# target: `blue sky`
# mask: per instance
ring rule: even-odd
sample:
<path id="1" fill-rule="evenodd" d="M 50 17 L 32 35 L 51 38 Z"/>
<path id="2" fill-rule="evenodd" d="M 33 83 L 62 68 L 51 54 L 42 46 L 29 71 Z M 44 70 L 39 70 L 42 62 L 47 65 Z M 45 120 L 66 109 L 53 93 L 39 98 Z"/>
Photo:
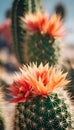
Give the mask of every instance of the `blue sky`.
<path id="1" fill-rule="evenodd" d="M 74 21 L 74 12 L 73 14 L 74 10 L 74 0 L 42 0 L 43 2 L 43 4 L 46 11 L 47 9 L 49 13 L 50 11 L 50 13 L 54 11 L 54 8 L 56 4 L 60 2 L 63 3 L 66 8 L 67 13 L 66 18 L 68 23 L 69 22 Z M 0 0 L 0 23 L 4 20 L 5 16 L 4 17 L 5 12 L 8 8 L 12 6 L 12 4 L 13 0 Z"/>
<path id="2" fill-rule="evenodd" d="M 70 31 L 70 28 L 72 32 L 71 36 L 74 35 L 74 0 L 42 0 L 42 2 L 46 11 L 48 11 L 51 15 L 54 11 L 55 5 L 60 2 L 63 4 L 64 4 L 64 5 L 66 9 L 66 13 L 67 11 L 66 16 L 65 23 L 67 27 L 67 29 L 68 27 Z M 13 0 L 0 0 L 0 23 L 2 23 L 5 19 L 5 11 L 12 6 L 12 4 Z"/>
<path id="3" fill-rule="evenodd" d="M 0 23 L 4 21 L 5 19 L 5 13 L 7 9 L 11 7 L 12 3 L 13 0 L 0 0 Z"/>
<path id="4" fill-rule="evenodd" d="M 74 12 L 73 14 L 74 10 L 74 0 L 42 0 L 46 10 L 48 10 L 50 13 L 53 12 L 55 5 L 60 2 L 64 4 L 66 8 L 67 12 L 67 13 L 66 17 L 68 21 L 66 22 L 74 21 Z M 5 12 L 8 8 L 12 6 L 12 4 L 13 0 L 0 0 L 0 24 L 4 19 L 5 17 L 4 16 Z"/>
<path id="5" fill-rule="evenodd" d="M 60 2 L 65 6 L 66 10 L 66 22 L 70 23 L 70 22 L 74 21 L 74 15 L 73 17 L 74 7 L 74 0 L 43 0 L 44 2 L 45 8 L 48 9 L 49 12 L 52 12 L 54 9 L 56 4 Z M 47 5 L 46 2 L 45 1 L 47 1 Z M 50 2 L 49 3 L 49 1 L 50 1 Z"/>

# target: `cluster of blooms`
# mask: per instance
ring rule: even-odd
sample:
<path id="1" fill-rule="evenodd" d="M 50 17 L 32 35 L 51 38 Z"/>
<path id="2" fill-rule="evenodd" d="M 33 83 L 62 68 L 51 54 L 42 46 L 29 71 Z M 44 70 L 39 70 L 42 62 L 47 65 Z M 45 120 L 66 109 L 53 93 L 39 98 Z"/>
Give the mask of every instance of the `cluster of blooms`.
<path id="1" fill-rule="evenodd" d="M 33 63 L 33 64 L 25 66 L 27 65 L 25 65 L 21 68 L 20 69 L 21 75 L 20 73 L 19 78 L 16 79 L 8 89 L 11 91 L 11 95 L 13 96 L 13 100 L 12 98 L 11 102 L 26 102 L 27 99 L 32 97 L 36 97 L 36 96 L 40 95 L 46 98 L 48 95 L 52 94 L 55 90 L 56 89 L 59 87 L 63 87 L 67 85 L 69 81 L 68 82 L 66 78 L 67 74 L 68 73 L 63 74 L 61 70 L 58 68 L 49 67 L 49 66 L 48 62 L 47 64 L 43 66 L 42 62 L 37 68 L 37 65 Z"/>
<path id="2" fill-rule="evenodd" d="M 36 13 L 31 13 L 25 14 L 27 15 L 21 18 L 21 20 L 26 24 L 22 25 L 24 26 L 22 27 L 30 31 L 39 32 L 42 34 L 47 34 L 51 36 L 57 38 L 55 37 L 60 37 L 64 35 L 64 27 L 63 29 L 62 24 L 61 17 L 55 14 L 53 14 L 50 18 L 49 15 L 46 13 L 44 13 L 44 14 L 40 12 L 34 12 Z"/>

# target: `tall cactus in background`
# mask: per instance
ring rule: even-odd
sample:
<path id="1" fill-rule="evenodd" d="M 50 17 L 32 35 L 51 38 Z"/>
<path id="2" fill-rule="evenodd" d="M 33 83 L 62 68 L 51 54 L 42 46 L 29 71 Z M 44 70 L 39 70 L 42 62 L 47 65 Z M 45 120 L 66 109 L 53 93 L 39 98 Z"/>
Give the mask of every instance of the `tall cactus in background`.
<path id="1" fill-rule="evenodd" d="M 66 79 L 67 73 L 63 74 L 61 70 L 58 68 L 49 67 L 49 66 L 47 63 L 44 67 L 41 63 L 38 67 L 34 64 L 29 65 L 31 66 L 23 66 L 20 70 L 21 73 L 18 79 L 16 76 L 17 80 L 14 81 L 9 89 L 11 91 L 11 95 L 15 96 L 14 97 L 11 101 L 12 102 L 19 102 L 16 109 L 15 113 L 14 124 L 14 130 L 73 130 L 73 122 L 74 120 L 73 107 L 70 100 L 69 99 L 68 95 L 64 89 L 63 91 L 63 87 L 65 87 L 68 83 L 69 81 Z"/>
<path id="2" fill-rule="evenodd" d="M 20 63 L 25 63 L 26 61 L 26 59 L 22 56 L 24 56 L 26 52 L 25 53 L 26 47 L 25 43 L 26 41 L 26 30 L 22 30 L 24 29 L 20 26 L 21 22 L 20 17 L 27 13 L 28 12 L 33 12 L 39 10 L 41 8 L 40 1 L 41 0 L 14 0 L 12 8 L 12 29 L 13 41 L 15 52 Z"/>

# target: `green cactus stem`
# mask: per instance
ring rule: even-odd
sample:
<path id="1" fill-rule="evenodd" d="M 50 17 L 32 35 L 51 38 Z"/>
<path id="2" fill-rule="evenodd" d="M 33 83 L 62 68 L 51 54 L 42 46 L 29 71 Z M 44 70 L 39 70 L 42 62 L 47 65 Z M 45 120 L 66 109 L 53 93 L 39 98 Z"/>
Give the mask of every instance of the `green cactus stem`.
<path id="1" fill-rule="evenodd" d="M 28 59 L 28 63 L 29 61 L 32 62 L 36 62 L 36 60 L 39 66 L 40 62 L 43 62 L 45 65 L 48 61 L 50 65 L 50 66 L 56 64 L 58 61 L 60 54 L 60 48 L 58 42 L 60 41 L 56 40 L 48 35 L 34 34 L 31 36 L 31 40 L 29 40 L 28 44 L 27 42 L 28 46 L 28 47 L 27 51 L 28 49 L 27 53 Z"/>
<path id="2" fill-rule="evenodd" d="M 12 33 L 13 39 L 14 49 L 19 62 L 20 64 L 21 62 L 21 64 L 26 62 L 26 57 L 24 60 L 23 55 L 25 56 L 26 51 L 24 50 L 26 50 L 26 46 L 25 43 L 27 39 L 26 36 L 27 38 L 26 34 L 26 30 L 23 30 L 21 26 L 20 27 L 21 22 L 20 17 L 21 17 L 28 12 L 33 12 L 39 9 L 40 7 L 41 9 L 40 0 L 14 0 L 12 8 Z"/>
<path id="3" fill-rule="evenodd" d="M 19 103 L 17 106 L 17 108 L 15 112 L 16 113 L 15 117 L 14 130 L 18 130 L 16 129 L 22 130 L 20 129 L 25 130 L 72 130 L 72 128 L 71 123 L 72 125 L 71 118 L 70 110 L 69 112 L 68 109 L 69 106 L 65 103 L 64 99 L 60 99 L 57 93 L 53 94 L 52 94 L 46 98 L 41 98 L 43 97 L 39 96 L 32 100 L 33 99 L 31 99 L 25 103 Z"/>
<path id="4" fill-rule="evenodd" d="M 21 17 L 21 25 L 24 31 L 26 28 L 28 35 L 29 33 L 29 37 L 27 41 L 27 50 L 26 54 L 27 58 L 27 63 L 32 62 L 37 62 L 38 64 L 39 65 L 42 61 L 45 64 L 49 62 L 50 66 L 53 65 L 57 64 L 60 56 L 60 52 L 61 48 L 60 47 L 61 43 L 58 39 L 64 35 L 64 30 L 62 25 L 62 21 L 60 21 L 60 17 L 54 14 L 50 17 L 49 18 L 48 14 L 41 12 L 36 12 L 34 13 L 30 13 L 25 15 L 27 16 Z M 22 56 L 23 58 L 23 55 Z"/>

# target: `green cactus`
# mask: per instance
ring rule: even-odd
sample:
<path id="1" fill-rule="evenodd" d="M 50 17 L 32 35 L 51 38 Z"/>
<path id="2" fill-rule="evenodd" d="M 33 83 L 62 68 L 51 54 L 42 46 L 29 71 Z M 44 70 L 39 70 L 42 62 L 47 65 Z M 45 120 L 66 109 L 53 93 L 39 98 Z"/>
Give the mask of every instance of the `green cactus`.
<path id="1" fill-rule="evenodd" d="M 39 95 L 34 98 L 30 98 L 30 99 L 23 103 L 18 103 L 17 107 L 15 111 L 14 128 L 14 130 L 58 130 L 73 130 L 73 121 L 72 117 L 73 113 L 70 108 L 71 108 L 71 104 L 67 104 L 69 103 L 69 101 L 65 92 L 63 91 L 58 92 L 49 94 L 46 98 Z M 23 24 L 24 24 L 21 18 L 23 15 L 24 17 L 24 13 L 28 12 L 30 8 L 30 12 L 32 11 L 34 12 L 36 8 L 34 10 L 34 0 L 27 2 L 27 4 L 29 8 L 28 7 L 26 12 L 24 9 L 24 0 L 23 3 L 22 1 L 23 7 L 21 7 L 21 1 L 17 2 L 16 1 L 13 3 L 20 3 L 20 4 L 16 4 L 17 6 L 17 8 L 14 6 L 13 5 L 12 14 L 12 21 L 13 25 L 12 26 L 14 34 L 14 41 L 16 53 L 20 63 L 24 63 L 35 62 L 37 61 L 38 66 L 41 62 L 42 60 L 43 64 L 44 64 L 48 62 L 50 63 L 50 66 L 56 64 L 58 60 L 60 53 L 60 48 L 58 42 L 55 38 L 54 36 L 50 35 L 40 32 L 36 33 L 36 32 L 30 34 L 27 30 L 22 27 L 24 27 Z M 31 78 L 29 74 L 29 73 L 32 74 L 34 72 L 34 76 L 33 78 L 36 76 L 34 71 L 36 69 L 36 73 L 37 75 L 37 70 L 39 69 L 34 68 L 30 70 L 30 67 L 28 67 L 29 69 L 28 74 L 25 67 L 22 71 L 21 71 L 24 76 L 22 79 L 24 79 L 24 81 L 22 84 L 20 80 L 16 81 L 15 82 L 10 90 L 12 91 L 12 95 L 16 96 L 18 97 L 14 100 L 17 102 L 18 102 L 17 98 L 19 99 L 23 98 L 21 96 L 25 97 L 27 96 L 26 92 L 22 92 L 27 89 L 28 86 L 25 88 L 26 83 L 24 83 L 25 81 L 25 76 L 27 75 L 27 77 L 29 75 L 28 79 L 26 76 L 26 81 L 30 78 L 33 80 L 31 75 Z M 34 83 L 38 82 L 39 80 L 41 86 L 42 85 L 44 84 L 44 88 L 45 86 L 44 82 L 46 82 L 50 79 L 54 78 L 54 72 L 51 74 L 53 75 L 48 78 L 43 78 L 50 75 L 45 73 L 48 71 L 44 69 L 43 74 L 41 68 L 41 73 L 39 79 L 35 80 L 34 79 Z M 31 10 L 31 1 L 33 5 L 32 10 Z M 61 25 L 59 25 L 56 30 L 58 30 L 58 27 L 59 29 Z M 51 25 L 51 30 L 54 26 Z M 56 80 L 53 80 L 54 83 L 56 83 Z M 50 82 L 49 88 L 52 83 Z M 32 88 L 32 84 L 30 82 L 30 84 Z M 36 87 L 40 84 L 38 83 Z M 25 44 L 25 45 L 23 44 L 24 42 Z M 61 81 L 60 81 L 61 83 L 63 82 Z M 57 20 L 54 22 L 55 23 Z M 32 72 L 29 72 L 31 71 L 32 70 Z M 53 83 L 53 85 L 52 88 L 54 85 Z M 27 44 L 26 42 L 27 40 Z M 25 70 L 25 74 L 24 72 Z M 43 84 L 42 82 L 43 80 Z M 67 97 L 67 101 L 66 99 Z"/>
<path id="2" fill-rule="evenodd" d="M 21 21 L 20 17 L 21 17 L 28 12 L 33 12 L 39 9 L 40 7 L 41 9 L 40 0 L 14 0 L 12 8 L 12 33 L 14 48 L 15 52 L 18 59 L 19 63 L 21 63 L 21 64 L 26 62 L 26 58 L 23 57 L 24 54 L 24 57 L 26 52 L 25 51 L 26 45 L 24 44 L 26 41 L 26 30 L 22 30 L 24 29 L 19 25 L 21 25 Z"/>
<path id="3" fill-rule="evenodd" d="M 55 38 L 56 37 L 50 35 L 47 33 L 48 34 L 43 34 L 40 32 L 34 33 L 28 32 L 28 29 L 27 31 L 25 27 L 24 29 L 25 22 L 22 21 L 22 18 L 25 19 L 25 16 L 27 12 L 33 13 L 39 11 L 40 8 L 40 12 L 42 12 L 41 3 L 40 5 L 40 0 L 27 0 L 29 1 L 23 0 L 17 1 L 15 0 L 13 4 L 12 11 L 12 29 L 13 39 L 14 47 L 17 57 L 19 61 L 19 63 L 24 64 L 22 63 L 37 62 L 39 65 L 41 62 L 41 60 L 44 64 L 48 62 L 50 63 L 50 66 L 56 64 L 58 62 L 60 55 L 60 45 L 59 47 L 60 41 Z M 52 24 L 50 28 L 54 30 L 55 25 L 58 24 L 59 23 L 56 23 L 57 20 L 55 20 Z M 58 31 L 59 25 L 56 29 L 58 33 Z M 55 24 L 54 26 L 54 22 Z"/>
<path id="4" fill-rule="evenodd" d="M 36 62 L 37 60 L 38 66 L 42 61 L 45 65 L 48 61 L 49 62 L 51 67 L 51 65 L 55 65 L 58 61 L 60 54 L 60 52 L 59 41 L 54 39 L 55 38 L 52 38 L 48 35 L 34 34 L 36 35 L 32 35 L 31 40 L 29 40 L 28 45 L 28 49 L 27 54 L 28 58 L 28 62 L 31 61 L 32 62 Z"/>
<path id="5" fill-rule="evenodd" d="M 62 24 L 59 18 L 60 17 L 56 15 L 52 15 L 52 16 L 50 19 L 45 13 L 41 12 L 36 12 L 34 13 L 32 15 L 32 13 L 22 17 L 21 20 L 21 25 L 24 31 L 24 29 L 26 29 L 28 34 L 29 34 L 29 39 L 28 37 L 27 42 L 26 46 L 27 44 L 26 54 L 27 63 L 32 62 L 37 62 L 38 66 L 42 61 L 45 65 L 45 63 L 49 62 L 51 67 L 51 65 L 53 65 L 57 64 L 59 60 L 60 54 L 60 40 L 57 40 L 59 39 L 57 38 L 62 36 L 62 33 L 61 34 L 60 32 L 62 32 Z M 25 55 L 21 56 L 24 57 Z M 57 33 L 59 32 L 59 34 Z"/>
<path id="6" fill-rule="evenodd" d="M 53 130 L 72 130 L 72 128 L 71 123 L 72 125 L 71 119 L 71 115 L 69 110 L 68 112 L 68 107 L 64 100 L 65 99 L 60 99 L 58 95 L 59 94 L 51 94 L 48 98 L 36 97 L 36 98 L 25 103 L 19 103 L 17 106 L 17 108 L 15 112 L 16 113 L 15 118 L 14 130 L 18 130 L 16 129 L 22 130 L 20 129 L 25 130 L 50 130 L 48 129 Z"/>
<path id="7" fill-rule="evenodd" d="M 60 88 L 61 86 L 63 87 L 65 86 L 70 82 L 65 79 L 67 75 L 68 74 L 62 74 L 62 73 L 59 69 L 59 68 L 54 70 L 53 68 L 48 69 L 48 65 L 47 64 L 44 68 L 42 64 L 41 64 L 38 69 L 35 65 L 28 66 L 28 69 L 25 65 L 24 67 L 20 69 L 21 73 L 20 77 L 12 83 L 11 87 L 8 89 L 10 90 L 12 95 L 14 95 L 13 100 L 12 98 L 11 102 L 19 102 L 16 107 L 15 111 L 14 124 L 14 130 L 54 130 L 73 130 L 73 114 L 73 107 L 66 91 L 62 88 Z"/>

